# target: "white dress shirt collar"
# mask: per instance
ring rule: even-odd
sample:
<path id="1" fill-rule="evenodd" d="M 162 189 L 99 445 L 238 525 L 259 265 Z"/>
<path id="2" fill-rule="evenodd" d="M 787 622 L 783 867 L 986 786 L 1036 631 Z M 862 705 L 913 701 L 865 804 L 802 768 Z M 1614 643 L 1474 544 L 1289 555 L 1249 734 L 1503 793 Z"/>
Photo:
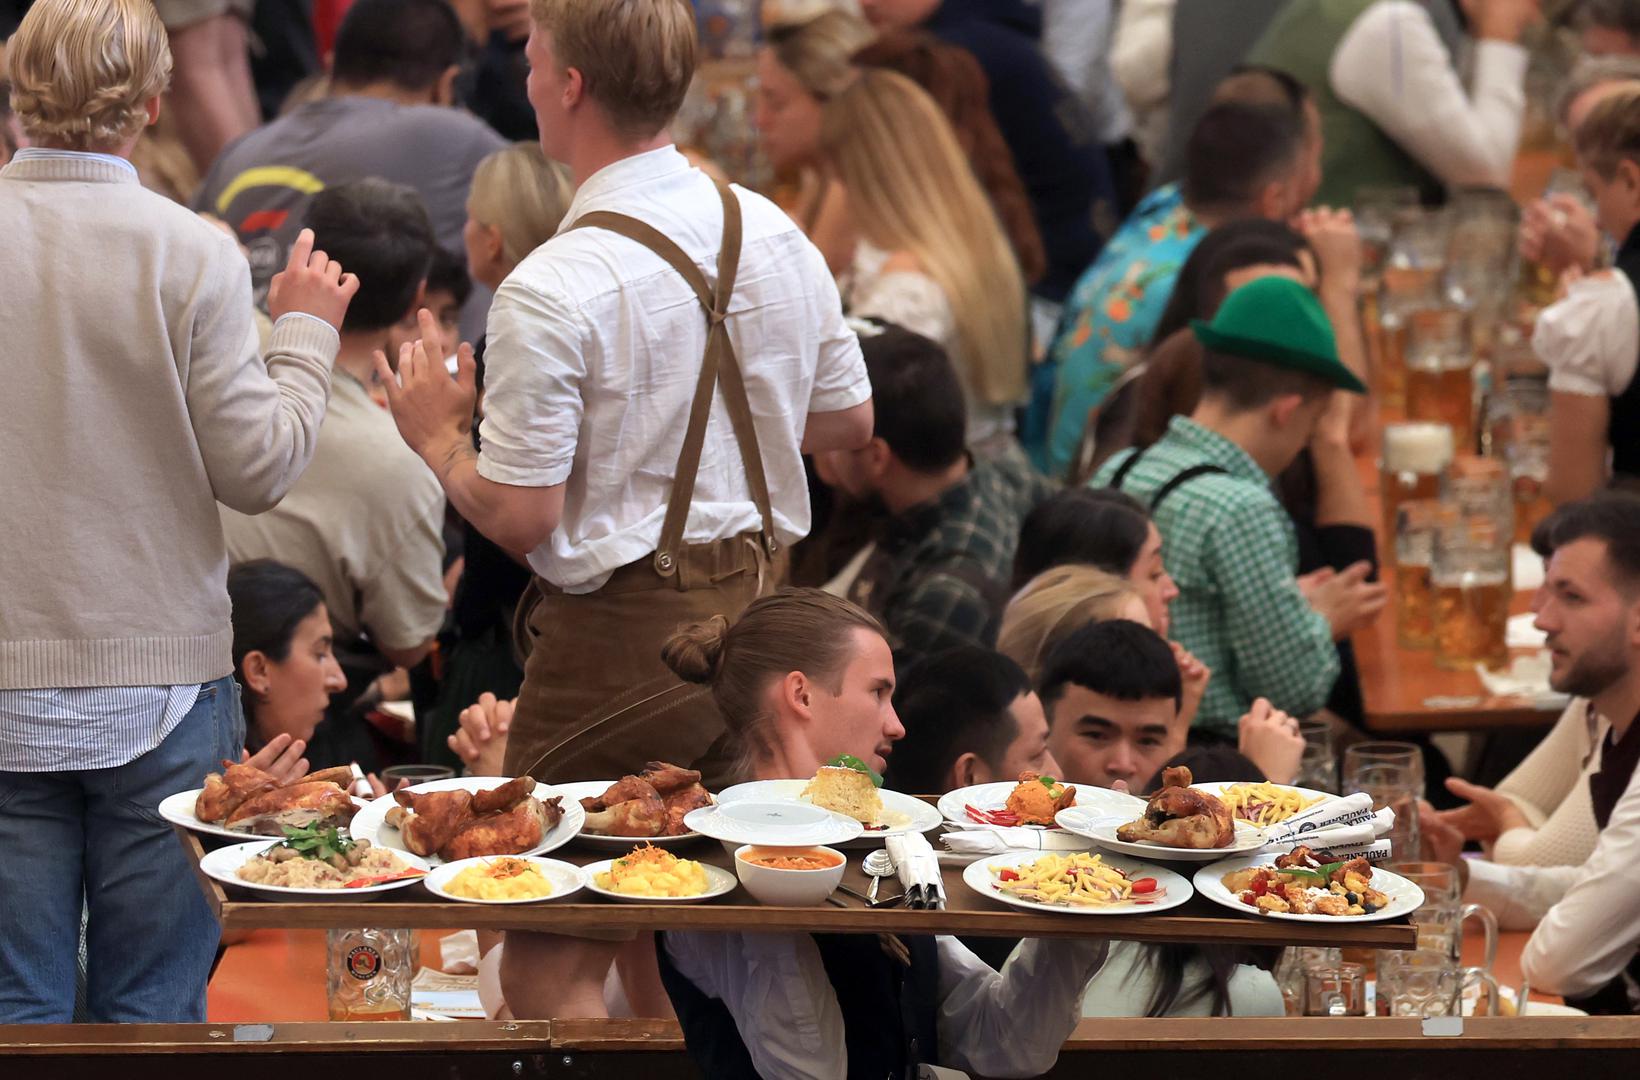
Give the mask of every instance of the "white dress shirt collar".
<path id="1" fill-rule="evenodd" d="M 590 176 L 579 188 L 562 220 L 559 234 L 571 227 L 577 219 L 611 197 L 625 191 L 692 168 L 688 159 L 671 143 L 662 147 L 624 158 L 603 167 Z"/>

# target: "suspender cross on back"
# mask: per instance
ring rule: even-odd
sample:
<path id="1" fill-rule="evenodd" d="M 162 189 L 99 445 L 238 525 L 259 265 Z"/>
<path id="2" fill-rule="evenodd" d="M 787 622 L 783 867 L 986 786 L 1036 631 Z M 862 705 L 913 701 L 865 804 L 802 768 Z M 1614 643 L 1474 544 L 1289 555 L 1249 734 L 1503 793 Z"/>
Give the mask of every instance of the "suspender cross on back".
<path id="1" fill-rule="evenodd" d="M 720 384 L 753 497 L 761 519 L 761 538 L 766 553 L 772 558 L 776 551 L 771 499 L 742 372 L 726 323 L 738 271 L 742 242 L 742 216 L 739 202 L 727 185 L 716 182 L 724 213 L 724 233 L 719 255 L 715 288 L 696 263 L 671 239 L 647 223 L 627 215 L 608 211 L 592 211 L 580 217 L 570 228 L 603 228 L 648 248 L 680 274 L 696 293 L 708 321 L 707 343 L 672 490 L 654 558 L 655 569 L 663 578 L 675 575 L 682 546 L 682 537 L 695 485 L 709 416 L 716 390 Z"/>

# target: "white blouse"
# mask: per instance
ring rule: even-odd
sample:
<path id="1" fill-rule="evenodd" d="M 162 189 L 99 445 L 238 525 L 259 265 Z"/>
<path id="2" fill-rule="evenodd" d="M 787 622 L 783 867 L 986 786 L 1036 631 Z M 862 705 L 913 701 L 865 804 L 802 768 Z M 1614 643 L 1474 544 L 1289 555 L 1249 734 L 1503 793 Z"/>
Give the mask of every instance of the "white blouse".
<path id="1" fill-rule="evenodd" d="M 1640 303 L 1628 278 L 1619 271 L 1609 270 L 1592 274 L 1570 285 L 1566 296 L 1544 310 L 1539 316 L 1533 338 L 1533 349 L 1550 370 L 1549 388 L 1553 391 L 1600 397 L 1614 397 L 1623 393 L 1634 379 L 1640 352 Z"/>
<path id="2" fill-rule="evenodd" d="M 966 360 L 958 337 L 954 311 L 949 299 L 935 280 L 920 271 L 884 270 L 891 254 L 862 239 L 858 241 L 852 265 L 839 282 L 846 309 L 851 316 L 872 318 L 895 324 L 941 344 L 964 382 L 968 416 L 967 441 L 970 447 L 977 447 L 1013 433 L 1015 425 L 1012 406 L 977 402 L 969 386 Z"/>
<path id="3" fill-rule="evenodd" d="M 1157 980 L 1157 968 L 1146 961 L 1151 946 L 1131 941 L 1112 941 L 1105 962 L 1086 990 L 1081 1011 L 1085 1017 L 1138 1017 L 1146 1014 Z M 1231 1016 L 1285 1016 L 1285 1006 L 1280 987 L 1271 973 L 1250 965 L 1238 965 L 1231 975 L 1228 985 Z M 1194 957 L 1186 964 L 1180 994 L 1167 1016 L 1210 1016 L 1211 994 L 1196 996 L 1194 992 L 1212 977 L 1206 961 Z"/>

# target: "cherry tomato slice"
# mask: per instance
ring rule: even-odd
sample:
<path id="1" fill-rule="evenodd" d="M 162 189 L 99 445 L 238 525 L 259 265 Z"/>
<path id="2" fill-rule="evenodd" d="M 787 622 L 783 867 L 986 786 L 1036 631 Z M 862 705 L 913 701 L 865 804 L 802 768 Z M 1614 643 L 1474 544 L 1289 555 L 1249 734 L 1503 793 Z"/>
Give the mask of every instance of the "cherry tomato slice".
<path id="1" fill-rule="evenodd" d="M 1155 892 L 1158 887 L 1157 879 L 1150 877 L 1145 877 L 1135 880 L 1132 884 L 1132 893 L 1136 895 L 1142 895 Z"/>

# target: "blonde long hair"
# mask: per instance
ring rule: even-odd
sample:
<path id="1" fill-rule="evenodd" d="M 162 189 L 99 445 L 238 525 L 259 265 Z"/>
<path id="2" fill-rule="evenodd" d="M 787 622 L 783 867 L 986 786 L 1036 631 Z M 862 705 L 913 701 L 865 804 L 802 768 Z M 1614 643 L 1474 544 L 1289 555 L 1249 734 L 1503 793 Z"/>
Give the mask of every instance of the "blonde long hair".
<path id="1" fill-rule="evenodd" d="M 502 256 L 509 267 L 515 267 L 536 248 L 554 236 L 574 196 L 574 186 L 568 168 L 547 158 L 537 142 L 519 142 L 487 155 L 476 167 L 469 196 L 469 209 L 474 220 L 499 230 L 502 240 Z"/>
<path id="2" fill-rule="evenodd" d="M 807 93 L 822 103 L 842 92 L 855 78 L 857 73 L 852 63 L 853 54 L 874 40 L 875 32 L 862 18 L 840 9 L 832 9 L 805 21 L 775 24 L 766 34 L 769 47 L 780 66 L 788 70 Z"/>
<path id="3" fill-rule="evenodd" d="M 56 144 L 79 150 L 110 150 L 141 131 L 147 123 L 146 102 L 166 90 L 173 69 L 166 31 L 150 0 L 40 0 L 25 15 L 7 47 L 12 106 L 31 142 Z"/>
<path id="4" fill-rule="evenodd" d="M 824 108 L 821 139 L 822 153 L 847 191 L 850 212 L 861 235 L 885 250 L 911 252 L 944 293 L 952 309 L 962 354 L 960 368 L 972 398 L 990 404 L 1012 403 L 1024 396 L 1027 338 L 1024 282 L 1016 257 L 992 207 L 938 105 L 908 77 L 884 70 L 867 70 Z"/>
<path id="5" fill-rule="evenodd" d="M 1048 569 L 1032 579 L 1005 608 L 997 642 L 997 650 L 1022 666 L 1035 684 L 1046 656 L 1058 642 L 1087 623 L 1125 617 L 1122 610 L 1142 599 L 1129 580 L 1088 565 L 1068 564 Z"/>

